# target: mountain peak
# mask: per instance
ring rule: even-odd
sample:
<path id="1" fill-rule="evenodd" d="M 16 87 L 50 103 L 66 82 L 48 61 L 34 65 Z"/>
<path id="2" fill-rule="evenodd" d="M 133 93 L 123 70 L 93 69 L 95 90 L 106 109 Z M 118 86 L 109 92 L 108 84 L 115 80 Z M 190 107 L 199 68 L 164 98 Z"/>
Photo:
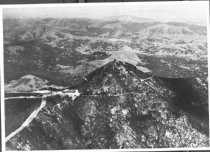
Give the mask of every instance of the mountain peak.
<path id="1" fill-rule="evenodd" d="M 187 93 L 193 90 L 190 85 L 186 88 L 182 88 L 188 84 L 193 84 L 191 79 L 185 79 L 181 78 L 177 79 L 156 77 L 138 70 L 136 67 L 128 63 L 116 60 L 113 60 L 102 67 L 96 70 L 89 75 L 88 76 L 89 78 L 86 84 L 82 85 L 81 96 L 75 100 L 75 104 L 76 110 L 80 118 L 85 121 L 83 125 L 84 130 L 82 130 L 85 137 L 92 139 L 100 139 L 100 137 L 111 139 L 111 144 L 103 144 L 105 145 L 113 146 L 113 141 L 120 147 L 126 146 L 130 148 L 134 147 L 163 146 L 154 144 L 155 143 L 169 142 L 169 144 L 175 146 L 174 141 L 179 143 L 180 139 L 177 135 L 184 133 L 194 137 L 198 136 L 199 139 L 206 140 L 208 138 L 199 133 L 198 133 L 196 129 L 205 130 L 208 135 L 208 125 L 205 120 L 209 120 L 206 118 L 199 121 L 195 121 L 196 115 L 190 116 L 195 108 L 190 103 L 192 100 L 197 99 L 193 102 L 202 101 L 197 95 L 193 96 Z M 186 136 L 182 136 L 183 141 L 187 141 L 191 142 L 191 139 Z M 190 106 L 191 111 L 185 109 L 183 105 Z M 171 133 L 171 126 L 175 127 L 175 131 Z M 154 137 L 151 137 L 151 130 L 155 132 Z M 152 138 L 153 142 L 149 143 L 144 141 L 148 141 Z M 164 138 L 157 136 L 161 134 L 165 137 Z M 89 129 L 90 127 L 93 133 L 91 135 Z M 130 133 L 126 135 L 128 129 Z M 114 136 L 109 137 L 110 133 Z M 197 129 L 192 128 L 192 124 L 195 128 Z M 155 127 L 157 126 L 161 128 L 161 129 Z M 139 143 L 143 143 L 140 146 Z"/>
<path id="2" fill-rule="evenodd" d="M 193 101 L 200 106 L 204 106 L 197 101 L 201 101 L 197 94 L 191 87 L 188 80 L 180 79 L 155 77 L 151 75 L 138 70 L 134 65 L 121 61 L 115 59 L 88 75 L 88 81 L 77 88 L 80 92 L 76 92 L 79 96 L 73 101 L 68 99 L 58 92 L 58 95 L 53 95 L 46 99 L 42 100 L 42 103 L 48 103 L 27 128 L 14 137 L 15 140 L 9 140 L 10 147 L 14 149 L 19 146 L 17 141 L 27 141 L 31 145 L 36 145 L 32 149 L 43 146 L 46 150 L 46 145 L 52 149 L 65 148 L 73 149 L 78 148 L 89 148 L 96 149 L 103 148 L 107 149 L 112 148 L 149 148 L 154 147 L 158 148 L 163 147 L 162 143 L 165 143 L 164 147 L 182 147 L 187 142 L 189 146 L 193 143 L 200 145 L 204 144 L 208 146 L 208 127 L 207 118 L 197 120 L 197 116 L 201 114 L 194 113 L 198 107 L 193 107 L 192 102 Z M 198 129 L 206 131 L 206 135 L 197 131 Z M 208 117 L 205 111 L 202 115 Z M 33 78 L 33 76 L 26 76 L 26 78 Z M 187 107 L 188 111 L 183 109 Z M 192 141 L 193 137 L 196 141 Z"/>
<path id="3" fill-rule="evenodd" d="M 115 59 L 111 61 L 103 66 L 99 68 L 98 68 L 94 71 L 85 77 L 89 80 L 94 76 L 100 74 L 102 76 L 106 74 L 107 73 L 115 73 L 117 77 L 118 76 L 120 75 L 118 74 L 126 74 L 130 73 L 138 75 L 141 78 L 149 77 L 150 75 L 147 73 L 143 72 L 139 70 L 138 70 L 136 66 L 131 64 L 124 61 L 120 61 L 120 60 Z"/>
<path id="4" fill-rule="evenodd" d="M 85 94 L 102 94 L 100 93 L 116 94 L 129 91 L 133 86 L 132 87 L 133 80 L 140 82 L 140 81 L 148 78 L 152 76 L 151 75 L 138 70 L 136 66 L 133 65 L 126 62 L 117 60 L 116 59 L 112 61 L 97 69 L 86 76 L 86 80 L 84 84 L 81 85 L 80 90 Z"/>

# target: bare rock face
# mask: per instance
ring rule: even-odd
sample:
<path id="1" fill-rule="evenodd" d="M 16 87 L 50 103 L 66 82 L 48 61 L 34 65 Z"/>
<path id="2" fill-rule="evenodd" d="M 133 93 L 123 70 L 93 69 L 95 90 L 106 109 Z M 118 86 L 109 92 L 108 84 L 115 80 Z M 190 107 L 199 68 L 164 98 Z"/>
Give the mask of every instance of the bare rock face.
<path id="1" fill-rule="evenodd" d="M 80 149 L 139 148 L 182 147 L 204 147 L 209 145 L 208 132 L 208 109 L 206 109 L 206 103 L 208 106 L 208 101 L 205 94 L 206 88 L 201 85 L 196 79 L 186 79 L 182 78 L 178 79 L 157 77 L 150 74 L 140 71 L 134 66 L 128 63 L 114 60 L 90 73 L 86 78 L 86 82 L 76 87 L 79 91 L 81 95 L 73 100 L 65 94 L 61 95 L 49 96 L 45 99 L 47 104 L 39 113 L 35 119 L 26 127 L 7 142 L 7 148 L 12 150 L 16 149 L 20 150 L 59 149 Z M 197 116 L 202 110 L 202 115 L 202 117 Z"/>

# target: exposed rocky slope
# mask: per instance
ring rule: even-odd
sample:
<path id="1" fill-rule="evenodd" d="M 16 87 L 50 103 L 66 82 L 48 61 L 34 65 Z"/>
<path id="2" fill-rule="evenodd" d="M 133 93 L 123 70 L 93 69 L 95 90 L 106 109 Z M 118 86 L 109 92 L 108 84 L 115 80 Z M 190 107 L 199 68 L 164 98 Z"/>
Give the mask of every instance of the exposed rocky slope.
<path id="1" fill-rule="evenodd" d="M 178 79 L 159 77 L 140 71 L 134 66 L 125 62 L 114 60 L 86 76 L 85 82 L 71 89 L 79 89 L 80 95 L 73 100 L 66 93 L 48 96 L 46 99 L 46 106 L 42 109 L 34 120 L 27 127 L 17 134 L 7 142 L 7 149 L 14 149 L 24 150 L 35 149 L 81 149 L 86 148 L 90 149 L 111 148 L 143 148 L 166 147 L 205 147 L 209 145 L 208 128 L 208 108 L 206 108 L 208 104 L 207 88 L 199 81 L 193 78 L 189 79 L 182 78 Z"/>

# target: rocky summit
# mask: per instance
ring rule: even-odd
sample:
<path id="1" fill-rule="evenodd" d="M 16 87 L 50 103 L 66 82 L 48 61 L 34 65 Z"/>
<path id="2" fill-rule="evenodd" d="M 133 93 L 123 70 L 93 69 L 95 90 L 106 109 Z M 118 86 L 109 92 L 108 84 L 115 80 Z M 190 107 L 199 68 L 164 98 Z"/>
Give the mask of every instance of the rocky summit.
<path id="1" fill-rule="evenodd" d="M 32 109 L 39 110 L 30 115 L 30 111 L 16 111 L 17 115 L 21 113 L 21 116 L 27 116 L 28 123 L 21 121 L 18 126 L 23 127 L 17 132 L 18 127 L 14 127 L 13 122 L 10 122 L 10 126 L 16 129 L 10 129 L 6 134 L 11 137 L 7 141 L 6 146 L 8 150 L 35 150 L 92 149 L 101 149 L 142 148 L 192 147 L 205 147 L 209 146 L 208 101 L 208 87 L 205 81 L 198 78 L 168 78 L 156 76 L 149 72 L 145 72 L 141 71 L 135 66 L 126 62 L 114 60 L 95 70 L 86 76 L 84 82 L 71 88 L 65 89 L 58 91 L 49 91 L 45 94 L 33 95 L 39 98 L 39 103 L 27 108 Z M 23 106 L 27 100 L 28 96 L 24 96 L 24 102 L 19 102 L 19 106 Z M 11 120 L 14 115 L 6 114 L 6 118 Z M 7 99 L 6 104 L 15 104 Z M 30 122 L 28 117 L 31 118 Z"/>

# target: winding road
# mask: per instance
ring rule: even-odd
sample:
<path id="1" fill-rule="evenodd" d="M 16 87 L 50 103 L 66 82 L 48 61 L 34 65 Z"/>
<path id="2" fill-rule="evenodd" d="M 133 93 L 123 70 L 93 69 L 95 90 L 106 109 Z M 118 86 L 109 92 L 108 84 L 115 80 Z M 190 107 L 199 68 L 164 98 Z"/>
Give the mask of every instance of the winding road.
<path id="1" fill-rule="evenodd" d="M 46 100 L 43 99 L 41 103 L 39 108 L 35 109 L 30 115 L 18 129 L 13 132 L 5 138 L 5 142 L 9 141 L 9 140 L 21 131 L 26 127 L 32 122 L 34 118 L 36 118 L 38 114 L 46 105 Z"/>
<path id="2" fill-rule="evenodd" d="M 45 94 L 41 97 L 32 96 L 28 96 L 12 97 L 5 98 L 5 100 L 12 99 L 19 99 L 36 98 L 42 98 L 42 101 L 39 107 L 32 112 L 29 116 L 23 123 L 19 128 L 14 131 L 5 138 L 5 144 L 8 141 L 17 134 L 22 131 L 25 127 L 29 126 L 30 123 L 36 118 L 39 113 L 46 105 L 47 101 L 46 102 L 46 97 L 54 95 L 60 94 L 64 93 L 63 94 L 68 96 L 72 98 L 72 100 L 75 100 L 76 97 L 80 96 L 80 92 L 79 94 L 78 90 L 74 90 L 73 92 L 69 90 L 64 90 L 64 92 L 60 91 L 56 92 L 52 92 L 51 94 Z"/>

